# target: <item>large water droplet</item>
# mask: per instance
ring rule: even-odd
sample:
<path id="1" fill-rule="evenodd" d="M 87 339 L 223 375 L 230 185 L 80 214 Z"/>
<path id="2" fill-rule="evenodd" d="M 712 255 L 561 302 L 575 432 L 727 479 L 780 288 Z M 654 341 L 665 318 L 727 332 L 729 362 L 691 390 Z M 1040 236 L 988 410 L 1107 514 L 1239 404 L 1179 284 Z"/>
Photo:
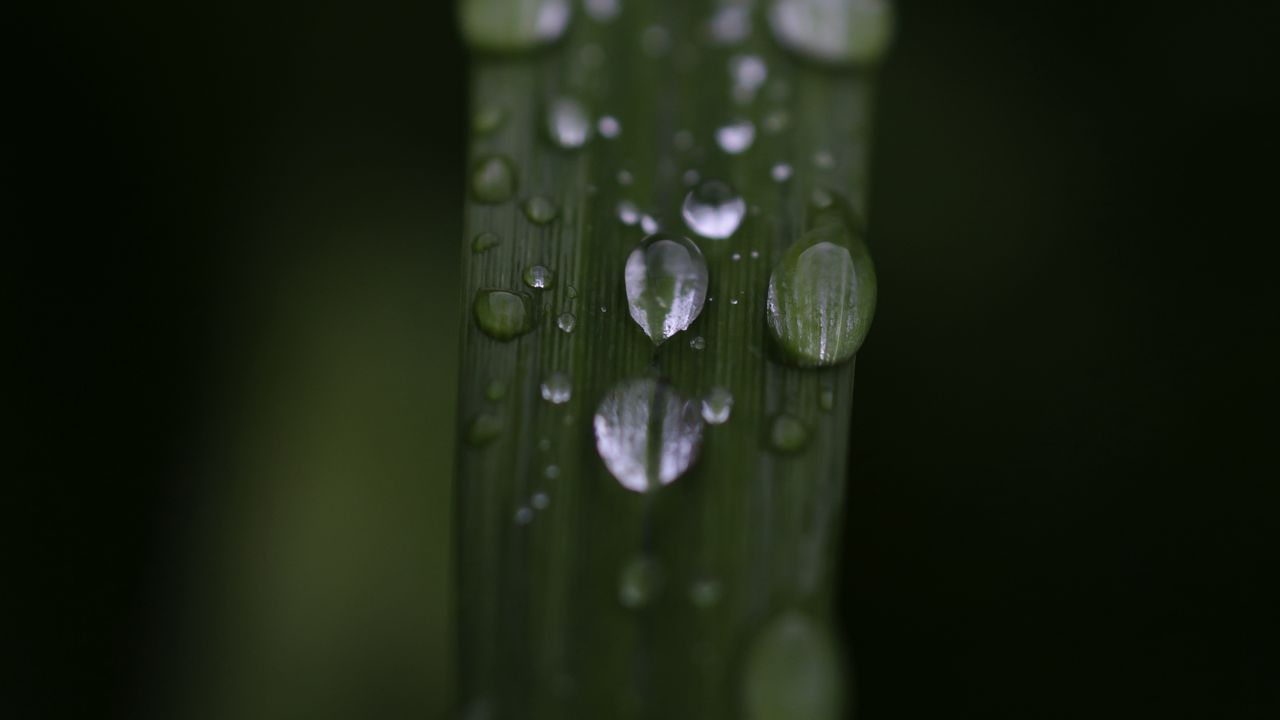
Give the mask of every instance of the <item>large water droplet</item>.
<path id="1" fill-rule="evenodd" d="M 730 391 L 723 387 L 714 387 L 703 399 L 701 405 L 701 415 L 707 423 L 713 425 L 723 424 L 729 420 L 734 399 Z"/>
<path id="2" fill-rule="evenodd" d="M 892 3 L 887 0 L 773 0 L 768 15 L 770 28 L 778 43 L 792 52 L 818 62 L 833 64 L 872 64 L 882 57 L 892 39 L 894 20 Z"/>
<path id="3" fill-rule="evenodd" d="M 592 124 L 588 112 L 581 102 L 571 97 L 559 97 L 547 105 L 546 130 L 553 143 L 564 149 L 576 149 L 581 147 L 590 139 L 592 132 Z"/>
<path id="4" fill-rule="evenodd" d="M 543 399 L 557 405 L 564 404 L 570 400 L 572 392 L 572 384 L 570 378 L 562 372 L 553 372 L 540 386 L 541 395 Z"/>
<path id="5" fill-rule="evenodd" d="M 715 133 L 716 142 L 724 152 L 734 155 L 743 153 L 752 146 L 755 136 L 755 128 L 751 121 L 743 119 L 728 124 L 717 129 Z"/>
<path id="6" fill-rule="evenodd" d="M 638 609 L 650 604 L 659 593 L 664 583 L 664 573 L 660 564 L 655 559 L 647 557 L 640 557 L 630 560 L 620 571 L 618 581 L 618 594 L 620 604 L 630 609 Z"/>
<path id="7" fill-rule="evenodd" d="M 475 48 L 490 51 L 517 51 L 530 49 L 553 42 L 561 37 L 568 24 L 572 8 L 569 0 L 463 0 L 459 8 L 459 20 L 464 38 Z"/>
<path id="8" fill-rule="evenodd" d="M 843 704 L 842 677 L 838 652 L 829 632 L 800 612 L 788 611 L 771 622 L 756 635 L 749 649 L 743 677 L 743 702 L 747 720 L 833 720 L 840 716 Z"/>
<path id="9" fill-rule="evenodd" d="M 797 418 L 788 414 L 784 413 L 774 417 L 770 425 L 769 440 L 771 447 L 775 450 L 782 453 L 792 453 L 799 452 L 807 445 L 809 438 L 809 431 L 805 424 Z"/>
<path id="10" fill-rule="evenodd" d="M 771 275 L 767 297 L 769 326 L 783 353 L 800 366 L 825 366 L 846 361 L 854 355 L 862 344 L 874 314 L 876 287 L 874 271 L 868 251 L 846 220 L 832 220 L 809 230 L 785 254 Z M 838 207 L 823 212 L 824 217 L 842 213 Z"/>
<path id="11" fill-rule="evenodd" d="M 708 284 L 708 269 L 702 253 L 693 242 L 683 237 L 667 235 L 651 235 L 629 255 L 625 268 L 625 286 L 631 316 L 655 344 L 659 344 L 675 334 L 688 328 L 701 312 L 705 301 Z"/>
<path id="12" fill-rule="evenodd" d="M 501 156 L 489 156 L 481 159 L 475 166 L 472 172 L 471 183 L 472 194 L 478 203 L 495 204 L 505 202 L 513 196 L 517 182 L 514 167 L 509 159 Z"/>
<path id="13" fill-rule="evenodd" d="M 696 403 L 681 397 L 670 386 L 652 379 L 623 381 L 607 393 L 598 406 L 594 421 L 597 450 L 609 471 L 625 488 L 638 492 L 647 492 L 674 481 L 686 472 L 695 460 L 701 445 L 703 426 Z"/>
<path id="14" fill-rule="evenodd" d="M 531 222 L 541 225 L 550 222 L 556 217 L 557 209 L 553 201 L 543 196 L 534 196 L 525 201 L 523 208 L 525 215 Z"/>
<path id="15" fill-rule="evenodd" d="M 500 241 L 499 237 L 495 232 L 486 231 L 478 234 L 473 238 L 472 245 L 472 251 L 477 254 L 482 253 L 498 245 Z"/>
<path id="16" fill-rule="evenodd" d="M 500 290 L 479 290 L 472 307 L 479 327 L 488 335 L 499 340 L 509 340 L 528 332 L 532 327 L 532 313 L 528 299 L 523 295 Z"/>
<path id="17" fill-rule="evenodd" d="M 549 269 L 540 265 L 534 265 L 527 268 L 523 274 L 523 281 L 531 288 L 541 290 L 551 288 L 554 284 L 554 273 Z"/>
<path id="18" fill-rule="evenodd" d="M 738 228 L 746 212 L 746 204 L 744 199 L 725 183 L 713 180 L 709 180 L 699 184 L 686 195 L 682 208 L 682 214 L 688 226 L 695 232 L 704 237 L 716 239 L 724 239 L 730 237 Z"/>

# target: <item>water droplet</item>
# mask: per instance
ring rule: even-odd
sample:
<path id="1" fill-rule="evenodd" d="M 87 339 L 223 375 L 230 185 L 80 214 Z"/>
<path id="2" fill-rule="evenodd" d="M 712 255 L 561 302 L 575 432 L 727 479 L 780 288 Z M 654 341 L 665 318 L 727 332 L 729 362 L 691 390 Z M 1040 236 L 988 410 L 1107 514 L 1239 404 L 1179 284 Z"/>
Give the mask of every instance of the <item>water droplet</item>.
<path id="1" fill-rule="evenodd" d="M 731 261 L 736 262 L 741 261 L 742 257 L 740 253 L 734 252 L 731 256 Z"/>
<path id="2" fill-rule="evenodd" d="M 770 277 L 767 297 L 768 323 L 782 351 L 795 363 L 802 366 L 833 365 L 850 359 L 862 344 L 874 314 L 876 287 L 874 271 L 867 248 L 852 231 L 849 221 L 827 223 L 810 229 L 784 255 Z M 841 214 L 834 204 L 822 215 Z"/>
<path id="3" fill-rule="evenodd" d="M 835 405 L 835 401 L 836 397 L 834 389 L 829 387 L 825 387 L 820 390 L 819 399 L 819 405 L 822 410 L 829 411 L 833 409 Z"/>
<path id="4" fill-rule="evenodd" d="M 686 195 L 682 208 L 682 214 L 689 228 L 703 237 L 715 239 L 724 239 L 730 237 L 738 228 L 746 212 L 746 204 L 743 198 L 724 182 L 709 180 L 701 183 Z"/>
<path id="5" fill-rule="evenodd" d="M 695 402 L 682 398 L 669 385 L 650 379 L 623 381 L 610 390 L 600 402 L 593 420 L 598 452 L 610 473 L 627 489 L 637 492 L 646 492 L 671 483 L 685 473 L 696 459 L 702 439 L 703 424 Z"/>
<path id="6" fill-rule="evenodd" d="M 510 340 L 527 332 L 532 328 L 532 313 L 528 299 L 523 295 L 500 290 L 479 290 L 472 307 L 480 329 L 493 338 L 500 340 Z"/>
<path id="7" fill-rule="evenodd" d="M 657 221 L 652 215 L 645 214 L 640 217 L 640 228 L 648 235 L 656 234 L 660 229 Z"/>
<path id="8" fill-rule="evenodd" d="M 530 288 L 542 290 L 551 288 L 554 284 L 554 272 L 545 267 L 540 265 L 534 265 L 527 268 L 523 274 L 523 280 Z"/>
<path id="9" fill-rule="evenodd" d="M 641 38 L 641 46 L 646 55 L 652 58 L 658 58 L 666 55 L 670 50 L 672 42 L 670 33 L 665 27 L 654 25 L 646 28 L 643 32 Z"/>
<path id="10" fill-rule="evenodd" d="M 831 152 L 824 150 L 819 150 L 814 153 L 813 158 L 814 165 L 820 169 L 828 170 L 835 167 L 835 159 Z"/>
<path id="11" fill-rule="evenodd" d="M 786 129 L 790 122 L 790 115 L 785 109 L 776 109 L 767 114 L 763 122 L 764 129 L 767 133 L 776 135 Z"/>
<path id="12" fill-rule="evenodd" d="M 729 62 L 729 70 L 732 81 L 734 98 L 740 103 L 745 104 L 751 102 L 757 92 L 767 79 L 768 71 L 766 64 L 757 54 L 734 55 Z"/>
<path id="13" fill-rule="evenodd" d="M 586 0 L 585 4 L 587 13 L 598 22 L 605 23 L 610 21 L 617 17 L 621 9 L 621 0 Z"/>
<path id="14" fill-rule="evenodd" d="M 749 649 L 742 683 L 744 708 L 747 720 L 833 720 L 840 717 L 843 703 L 842 690 L 842 670 L 838 652 L 829 632 L 798 611 L 788 611 L 767 624 L 754 638 Z"/>
<path id="15" fill-rule="evenodd" d="M 624 276 L 626 292 L 631 316 L 656 345 L 686 329 L 701 313 L 705 300 L 708 283 L 708 269 L 702 253 L 693 242 L 683 237 L 667 235 L 652 235 L 631 253 L 626 263 Z"/>
<path id="16" fill-rule="evenodd" d="M 631 226 L 636 224 L 640 218 L 640 213 L 636 205 L 632 202 L 628 200 L 623 200 L 618 203 L 617 210 L 618 218 L 624 225 Z"/>
<path id="17" fill-rule="evenodd" d="M 546 479 L 555 479 L 559 477 L 561 472 L 560 467 L 554 464 L 549 464 L 544 470 L 543 474 Z"/>
<path id="18" fill-rule="evenodd" d="M 506 123 L 507 115 L 503 110 L 496 108 L 485 108 L 478 111 L 474 116 L 472 120 L 472 131 L 478 135 L 485 135 L 493 133 Z"/>
<path id="19" fill-rule="evenodd" d="M 550 497 L 544 492 L 536 492 L 531 499 L 531 503 L 534 508 L 540 510 L 546 509 L 549 505 Z"/>
<path id="20" fill-rule="evenodd" d="M 704 577 L 696 580 L 689 585 L 689 598 L 694 606 L 704 610 L 712 608 L 718 604 L 722 594 L 722 588 L 720 582 L 713 578 Z"/>
<path id="21" fill-rule="evenodd" d="M 697 184 L 700 179 L 700 175 L 696 169 L 689 169 L 683 173 L 682 178 L 685 185 L 691 187 Z"/>
<path id="22" fill-rule="evenodd" d="M 790 165 L 783 163 L 777 163 L 771 169 L 771 176 L 774 181 L 779 182 L 785 182 L 791 178 L 793 171 Z"/>
<path id="23" fill-rule="evenodd" d="M 660 564 L 654 559 L 647 557 L 638 557 L 627 563 L 621 570 L 618 580 L 618 596 L 621 604 L 630 609 L 639 609 L 651 603 L 661 590 L 664 580 L 664 573 Z"/>
<path id="24" fill-rule="evenodd" d="M 533 520 L 534 512 L 528 507 L 524 507 L 522 506 L 515 511 L 514 518 L 515 522 L 520 525 L 527 525 Z"/>
<path id="25" fill-rule="evenodd" d="M 472 251 L 475 253 L 482 253 L 498 245 L 500 241 L 499 237 L 495 232 L 486 231 L 478 234 L 473 238 L 472 245 Z"/>
<path id="26" fill-rule="evenodd" d="M 550 450 L 551 446 L 551 442 L 549 438 L 543 437 L 539 439 L 537 445 L 538 449 L 545 452 Z"/>
<path id="27" fill-rule="evenodd" d="M 475 48 L 492 51 L 521 51 L 552 43 L 561 37 L 568 25 L 572 8 L 569 0 L 522 0 L 513 12 L 511 0 L 463 0 L 459 8 L 459 20 L 464 38 Z"/>
<path id="28" fill-rule="evenodd" d="M 576 318 L 572 313 L 564 312 L 557 319 L 557 327 L 562 331 L 566 333 L 572 333 L 576 326 Z"/>
<path id="29" fill-rule="evenodd" d="M 514 167 L 509 159 L 501 156 L 488 156 L 480 160 L 475 166 L 472 173 L 471 184 L 472 193 L 477 202 L 488 204 L 495 204 L 505 202 L 511 198 L 515 191 L 517 182 Z"/>
<path id="30" fill-rule="evenodd" d="M 750 251 L 750 257 L 753 259 L 759 259 L 760 255 L 759 251 L 757 250 L 754 250 Z"/>
<path id="31" fill-rule="evenodd" d="M 713 425 L 723 424 L 729 420 L 734 399 L 730 391 L 723 387 L 714 387 L 701 402 L 701 415 L 707 423 Z"/>
<path id="32" fill-rule="evenodd" d="M 525 215 L 531 222 L 541 225 L 552 221 L 557 216 L 557 209 L 555 204 L 548 198 L 541 196 L 534 196 L 525 201 L 523 208 Z"/>
<path id="33" fill-rule="evenodd" d="M 486 398 L 491 401 L 496 402 L 504 398 L 507 391 L 507 384 L 504 380 L 498 379 L 494 379 L 487 384 L 485 394 Z"/>
<path id="34" fill-rule="evenodd" d="M 543 399 L 557 405 L 564 404 L 570 400 L 572 392 L 572 384 L 568 376 L 560 372 L 553 372 L 540 386 L 541 395 Z"/>
<path id="35" fill-rule="evenodd" d="M 738 305 L 740 301 L 738 297 L 731 297 L 729 302 L 731 303 L 729 304 L 734 306 Z"/>
<path id="36" fill-rule="evenodd" d="M 815 61 L 832 64 L 872 64 L 882 57 L 892 39 L 894 20 L 892 3 L 887 0 L 773 0 L 768 15 L 769 25 L 777 41 L 788 50 Z"/>
<path id="37" fill-rule="evenodd" d="M 690 347 L 696 350 L 701 350 L 705 349 L 706 345 L 705 339 L 701 336 L 697 336 L 690 340 Z"/>
<path id="38" fill-rule="evenodd" d="M 492 441 L 501 433 L 502 427 L 500 419 L 493 415 L 487 414 L 479 414 L 473 418 L 469 425 L 467 433 L 467 440 L 472 445 L 478 446 L 486 444 Z"/>
<path id="39" fill-rule="evenodd" d="M 620 134 L 621 128 L 620 122 L 613 116 L 606 115 L 599 118 L 597 128 L 602 137 L 609 139 L 615 138 Z"/>
<path id="40" fill-rule="evenodd" d="M 708 29 L 711 37 L 714 42 L 721 45 L 733 45 L 741 42 L 749 36 L 751 29 L 751 15 L 749 6 L 740 4 L 726 4 L 716 11 L 708 23 Z"/>
<path id="41" fill-rule="evenodd" d="M 570 299 L 575 299 L 578 294 L 576 287 L 570 284 L 566 286 L 566 296 Z"/>
<path id="42" fill-rule="evenodd" d="M 804 448 L 809 438 L 809 431 L 803 422 L 791 415 L 784 413 L 774 417 L 770 425 L 769 436 L 770 443 L 774 450 L 783 453 L 795 453 Z"/>
<path id="43" fill-rule="evenodd" d="M 592 131 L 591 119 L 584 105 L 573 97 L 561 97 L 552 101 L 547 107 L 546 126 L 548 135 L 554 144 L 564 149 L 577 149 L 586 144 L 590 139 Z"/>
<path id="44" fill-rule="evenodd" d="M 717 143 L 724 152 L 734 155 L 743 153 L 750 148 L 754 141 L 755 135 L 755 129 L 751 121 L 743 119 L 731 123 L 717 129 L 715 135 Z"/>

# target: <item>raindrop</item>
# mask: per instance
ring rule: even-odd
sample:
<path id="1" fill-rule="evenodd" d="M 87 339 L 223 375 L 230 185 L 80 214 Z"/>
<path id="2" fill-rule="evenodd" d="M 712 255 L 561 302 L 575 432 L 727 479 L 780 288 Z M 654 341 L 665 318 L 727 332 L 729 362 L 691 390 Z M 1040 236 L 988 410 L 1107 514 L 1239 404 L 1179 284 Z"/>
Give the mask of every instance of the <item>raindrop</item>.
<path id="1" fill-rule="evenodd" d="M 729 420 L 734 399 L 730 391 L 723 387 L 714 387 L 703 399 L 701 403 L 701 413 L 703 418 L 708 424 L 715 425 L 723 424 Z"/>
<path id="2" fill-rule="evenodd" d="M 586 0 L 585 4 L 587 13 L 595 20 L 602 23 L 608 22 L 616 18 L 621 9 L 621 0 Z"/>
<path id="3" fill-rule="evenodd" d="M 578 149 L 589 141 L 592 131 L 591 119 L 586 109 L 580 101 L 571 97 L 561 97 L 554 100 L 548 105 L 546 121 L 548 135 L 554 144 L 565 149 Z"/>
<path id="4" fill-rule="evenodd" d="M 670 32 L 662 26 L 655 25 L 647 28 L 643 32 L 641 38 L 641 46 L 646 55 L 652 58 L 658 58 L 666 55 L 670 50 L 672 42 Z"/>
<path id="5" fill-rule="evenodd" d="M 576 326 L 576 318 L 572 313 L 566 312 L 560 315 L 557 319 L 557 327 L 562 331 L 566 333 L 572 333 Z"/>
<path id="6" fill-rule="evenodd" d="M 489 231 L 485 231 L 478 234 L 473 238 L 472 245 L 472 251 L 477 254 L 482 253 L 498 245 L 500 241 L 499 237 L 496 233 Z"/>
<path id="7" fill-rule="evenodd" d="M 541 290 L 551 288 L 554 284 L 555 277 L 553 271 L 541 265 L 534 265 L 529 267 L 524 271 L 523 276 L 524 283 L 531 288 Z"/>
<path id="8" fill-rule="evenodd" d="M 729 302 L 731 303 L 729 304 L 734 306 L 738 305 L 740 301 L 738 297 L 731 297 Z"/>
<path id="9" fill-rule="evenodd" d="M 491 401 L 496 402 L 504 398 L 507 391 L 507 385 L 506 381 L 499 379 L 494 379 L 488 383 L 485 392 L 486 398 Z"/>
<path id="10" fill-rule="evenodd" d="M 510 199 L 516 190 L 515 170 L 510 160 L 501 156 L 488 156 L 480 160 L 473 169 L 471 180 L 472 193 L 477 202 L 488 204 L 502 203 Z"/>
<path id="11" fill-rule="evenodd" d="M 463 0 L 459 8 L 459 19 L 463 36 L 475 48 L 493 51 L 521 51 L 552 43 L 561 37 L 568 25 L 572 8 L 569 0 L 523 0 L 513 13 L 511 0 Z"/>
<path id="12" fill-rule="evenodd" d="M 703 424 L 696 402 L 682 398 L 668 385 L 652 379 L 623 381 L 610 390 L 600 402 L 593 420 L 597 449 L 608 470 L 625 488 L 637 492 L 647 492 L 671 483 L 685 473 L 696 459 L 702 439 Z"/>
<path id="13" fill-rule="evenodd" d="M 734 155 L 743 153 L 750 148 L 753 143 L 755 135 L 754 125 L 748 120 L 742 119 L 716 129 L 715 135 L 717 143 L 724 152 Z"/>
<path id="14" fill-rule="evenodd" d="M 689 191 L 685 198 L 682 208 L 682 214 L 689 228 L 701 236 L 714 239 L 724 239 L 730 237 L 738 228 L 746 212 L 746 204 L 743 198 L 725 183 L 708 179 Z"/>
<path id="15" fill-rule="evenodd" d="M 532 330 L 532 313 L 527 296 L 500 290 L 483 290 L 478 291 L 473 306 L 473 310 L 479 327 L 488 335 L 499 340 L 510 340 Z"/>
<path id="16" fill-rule="evenodd" d="M 572 384 L 568 376 L 561 372 L 553 372 L 540 386 L 541 395 L 543 399 L 557 405 L 564 404 L 570 400 L 572 392 Z"/>
<path id="17" fill-rule="evenodd" d="M 559 477 L 561 472 L 560 467 L 554 464 L 550 464 L 544 469 L 543 474 L 546 479 L 555 479 Z"/>
<path id="18" fill-rule="evenodd" d="M 528 507 L 522 507 L 518 508 L 514 515 L 515 522 L 520 525 L 527 525 L 533 520 L 534 512 Z"/>
<path id="19" fill-rule="evenodd" d="M 740 103 L 749 103 L 766 80 L 768 75 L 768 69 L 762 58 L 755 54 L 734 55 L 729 62 L 729 71 L 732 79 L 734 98 Z"/>
<path id="20" fill-rule="evenodd" d="M 791 178 L 793 171 L 790 165 L 783 163 L 777 163 L 771 169 L 771 176 L 773 180 L 780 183 L 788 180 Z"/>
<path id="21" fill-rule="evenodd" d="M 752 259 L 757 259 L 761 256 L 758 250 L 753 250 L 749 252 Z"/>
<path id="22" fill-rule="evenodd" d="M 649 236 L 627 258 L 624 275 L 626 292 L 631 316 L 656 345 L 676 334 L 684 330 L 698 317 L 704 305 L 709 278 L 706 262 L 699 248 L 691 241 L 682 237 L 662 234 Z"/>
<path id="23" fill-rule="evenodd" d="M 496 108 L 485 108 L 480 110 L 473 116 L 472 123 L 472 131 L 478 135 L 485 135 L 493 133 L 501 127 L 505 123 L 507 116 L 503 110 Z"/>
<path id="24" fill-rule="evenodd" d="M 704 577 L 696 580 L 689 586 L 689 598 L 694 606 L 704 610 L 712 608 L 718 604 L 722 593 L 722 588 L 720 582 L 713 578 Z"/>
<path id="25" fill-rule="evenodd" d="M 697 336 L 690 340 L 690 347 L 695 350 L 701 350 L 705 349 L 706 345 L 706 340 L 701 336 Z"/>
<path id="26" fill-rule="evenodd" d="M 782 453 L 795 453 L 806 447 L 809 437 L 809 431 L 802 421 L 789 414 L 783 413 L 774 417 L 770 425 L 769 436 L 770 445 L 775 450 Z"/>
<path id="27" fill-rule="evenodd" d="M 556 217 L 557 211 L 556 205 L 548 198 L 541 196 L 534 196 L 525 201 L 523 208 L 525 215 L 531 222 L 541 225 L 550 222 Z"/>
<path id="28" fill-rule="evenodd" d="M 748 651 L 743 680 L 743 706 L 748 720 L 790 720 L 794 718 L 809 720 L 834 720 L 842 715 L 842 670 L 838 652 L 829 632 L 798 611 L 787 611 L 768 624 L 755 636 Z"/>
<path id="29" fill-rule="evenodd" d="M 639 609 L 651 603 L 661 590 L 664 583 L 664 573 L 660 564 L 655 559 L 647 557 L 639 557 L 631 560 L 620 571 L 618 581 L 618 592 L 619 602 L 625 607 L 631 609 Z"/>
<path id="30" fill-rule="evenodd" d="M 628 200 L 623 200 L 618 203 L 617 210 L 618 218 L 624 225 L 631 226 L 636 224 L 640 218 L 640 213 L 636 205 L 632 202 Z"/>
<path id="31" fill-rule="evenodd" d="M 502 428 L 501 421 L 495 416 L 488 414 L 479 414 L 473 418 L 468 427 L 467 440 L 471 445 L 478 446 L 486 444 L 494 440 L 501 432 Z"/>
<path id="32" fill-rule="evenodd" d="M 640 217 L 640 228 L 648 235 L 656 234 L 660 229 L 657 221 L 652 215 L 645 214 Z"/>
<path id="33" fill-rule="evenodd" d="M 605 115 L 598 119 L 597 128 L 602 137 L 609 139 L 615 138 L 620 134 L 621 128 L 620 122 L 613 116 Z"/>
<path id="34" fill-rule="evenodd" d="M 531 504 L 535 509 L 540 510 L 546 509 L 549 505 L 549 496 L 544 492 L 536 492 L 531 499 Z M 556 466 L 549 466 L 548 471 L 549 469 Z M 558 475 L 558 470 L 556 474 Z"/>
<path id="35" fill-rule="evenodd" d="M 819 62 L 839 65 L 874 63 L 882 57 L 892 39 L 894 20 L 892 3 L 887 0 L 773 0 L 768 13 L 769 26 L 780 45 L 797 54 Z"/>

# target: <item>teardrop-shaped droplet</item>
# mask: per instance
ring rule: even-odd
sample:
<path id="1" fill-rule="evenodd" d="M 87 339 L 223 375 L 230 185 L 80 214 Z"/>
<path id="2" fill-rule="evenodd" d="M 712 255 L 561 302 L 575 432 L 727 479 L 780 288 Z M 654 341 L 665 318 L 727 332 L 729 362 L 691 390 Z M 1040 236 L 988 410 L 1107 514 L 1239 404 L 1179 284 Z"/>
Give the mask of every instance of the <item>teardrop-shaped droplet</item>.
<path id="1" fill-rule="evenodd" d="M 771 275 L 767 297 L 769 327 L 783 354 L 798 365 L 807 367 L 832 365 L 849 360 L 861 346 L 874 315 L 876 288 L 874 269 L 865 245 L 851 227 L 850 221 L 829 219 L 846 216 L 841 205 L 833 200 L 830 210 L 817 215 L 824 223 L 809 230 L 785 254 Z"/>
<path id="2" fill-rule="evenodd" d="M 548 135 L 554 144 L 561 148 L 569 150 L 580 148 L 590 140 L 593 128 L 590 116 L 585 106 L 573 97 L 560 97 L 550 102 L 547 107 L 546 128 Z"/>
<path id="3" fill-rule="evenodd" d="M 486 51 L 509 52 L 526 50 L 552 43 L 562 36 L 569 22 L 572 8 L 570 0 L 462 0 L 458 12 L 463 36 L 472 47 Z"/>
<path id="4" fill-rule="evenodd" d="M 716 180 L 708 180 L 699 184 L 686 195 L 682 208 L 682 215 L 690 229 L 704 237 L 715 239 L 724 239 L 730 237 L 738 228 L 746 212 L 746 201 L 727 184 Z"/>
<path id="5" fill-rule="evenodd" d="M 557 208 L 553 201 L 543 196 L 534 196 L 525 201 L 523 208 L 525 215 L 531 222 L 541 225 L 552 221 L 557 216 Z"/>
<path id="6" fill-rule="evenodd" d="M 566 312 L 560 315 L 557 319 L 557 327 L 562 331 L 566 333 L 572 333 L 576 326 L 576 318 L 572 313 Z"/>
<path id="7" fill-rule="evenodd" d="M 792 52 L 814 61 L 836 65 L 874 63 L 883 56 L 892 39 L 894 20 L 893 6 L 891 0 L 773 0 L 768 13 L 769 26 L 777 42 Z"/>
<path id="8" fill-rule="evenodd" d="M 481 414 L 474 417 L 469 424 L 467 434 L 467 440 L 471 445 L 478 446 L 486 444 L 492 441 L 501 433 L 502 427 L 500 419 L 493 415 L 487 414 Z"/>
<path id="9" fill-rule="evenodd" d="M 681 397 L 670 386 L 652 379 L 625 381 L 611 389 L 600 402 L 594 417 L 594 426 L 597 450 L 610 473 L 626 488 L 638 492 L 647 492 L 671 483 L 685 473 L 696 459 L 702 441 L 703 425 L 696 402 Z"/>
<path id="10" fill-rule="evenodd" d="M 472 307 L 478 326 L 488 335 L 499 340 L 509 340 L 528 332 L 532 327 L 532 313 L 528 299 L 523 295 L 500 290 L 479 290 Z"/>
<path id="11" fill-rule="evenodd" d="M 477 254 L 482 253 L 498 245 L 500 240 L 499 236 L 495 233 L 490 231 L 485 231 L 477 234 L 473 239 L 472 244 L 472 251 Z"/>
<path id="12" fill-rule="evenodd" d="M 751 147 L 755 138 L 755 128 L 751 120 L 739 120 L 718 128 L 715 132 L 716 142 L 723 151 L 732 155 L 741 154 Z"/>
<path id="13" fill-rule="evenodd" d="M 702 416 L 707 423 L 713 425 L 723 424 L 729 420 L 733 403 L 733 397 L 730 391 L 723 387 L 715 387 L 702 399 L 701 408 Z"/>
<path id="14" fill-rule="evenodd" d="M 626 263 L 624 276 L 626 292 L 631 316 L 656 345 L 676 334 L 688 328 L 701 312 L 704 305 L 709 280 L 706 262 L 699 248 L 691 241 L 682 237 L 662 234 L 649 236 L 630 255 Z"/>
<path id="15" fill-rule="evenodd" d="M 655 559 L 648 557 L 639 557 L 631 560 L 620 571 L 618 581 L 618 592 L 619 602 L 625 607 L 631 609 L 639 609 L 651 603 L 660 592 L 664 581 L 664 574 L 661 564 Z"/>
<path id="16" fill-rule="evenodd" d="M 523 274 L 523 280 L 528 287 L 540 290 L 551 288 L 554 284 L 554 273 L 549 269 L 540 265 L 534 265 L 527 268 Z"/>
<path id="17" fill-rule="evenodd" d="M 557 405 L 564 404 L 570 400 L 572 392 L 572 384 L 570 378 L 562 372 L 553 372 L 540 386 L 541 395 L 543 399 Z"/>
<path id="18" fill-rule="evenodd" d="M 517 183 L 515 170 L 510 160 L 502 156 L 488 156 L 480 160 L 475 166 L 472 172 L 471 183 L 472 194 L 476 201 L 485 204 L 495 204 L 505 202 L 514 195 Z"/>
<path id="19" fill-rule="evenodd" d="M 844 701 L 839 653 L 829 631 L 818 625 L 798 611 L 788 611 L 767 624 L 754 638 L 749 649 L 743 677 L 743 706 L 747 720 L 833 720 L 840 717 Z"/>
<path id="20" fill-rule="evenodd" d="M 809 438 L 809 430 L 801 420 L 789 414 L 783 413 L 774 417 L 771 422 L 769 432 L 769 439 L 770 445 L 775 451 L 788 454 L 798 452 L 807 445 Z"/>

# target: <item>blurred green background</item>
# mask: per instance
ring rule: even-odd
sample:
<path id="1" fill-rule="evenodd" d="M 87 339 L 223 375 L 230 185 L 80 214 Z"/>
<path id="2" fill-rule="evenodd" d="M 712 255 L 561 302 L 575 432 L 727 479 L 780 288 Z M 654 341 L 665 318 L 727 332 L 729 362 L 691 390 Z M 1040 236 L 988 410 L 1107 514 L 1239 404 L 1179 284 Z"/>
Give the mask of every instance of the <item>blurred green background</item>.
<path id="1" fill-rule="evenodd" d="M 452 709 L 450 509 L 467 60 L 454 33 L 449 3 L 231 2 L 205 8 L 129 2 L 61 5 L 21 16 L 20 130 L 10 145 L 23 179 L 19 262 L 9 266 L 22 323 L 33 332 L 17 353 L 34 367 L 21 444 L 39 469 L 32 541 L 44 557 L 35 597 L 43 631 L 30 662 L 43 716 L 206 718 L 438 718 Z M 1275 596 L 1264 589 L 1272 529 L 1275 285 L 1270 270 L 1274 184 L 1252 180 L 1274 171 L 1276 93 L 1272 12 L 1258 3 L 902 2 L 899 42 L 882 76 L 871 202 L 873 244 L 882 290 L 877 322 L 859 359 L 844 608 L 863 718 L 1275 717 Z"/>

